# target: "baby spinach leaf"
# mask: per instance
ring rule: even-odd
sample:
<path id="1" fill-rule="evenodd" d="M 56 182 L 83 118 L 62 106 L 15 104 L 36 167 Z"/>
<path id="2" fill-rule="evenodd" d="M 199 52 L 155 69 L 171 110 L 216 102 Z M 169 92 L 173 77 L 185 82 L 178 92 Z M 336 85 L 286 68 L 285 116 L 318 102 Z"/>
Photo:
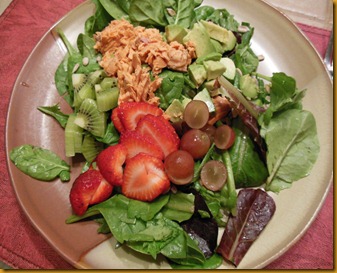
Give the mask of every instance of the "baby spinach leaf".
<path id="1" fill-rule="evenodd" d="M 264 183 L 268 176 L 268 172 L 266 167 L 255 150 L 254 144 L 248 135 L 238 128 L 233 128 L 235 132 L 236 137 L 233 145 L 229 150 L 232 166 L 236 188 L 256 187 L 260 186 Z"/>
<path id="2" fill-rule="evenodd" d="M 38 111 L 39 110 L 44 113 L 53 117 L 58 121 L 63 128 L 65 128 L 66 124 L 67 124 L 68 118 L 69 115 L 62 113 L 58 104 L 51 106 L 44 106 L 38 107 Z"/>
<path id="3" fill-rule="evenodd" d="M 231 14 L 225 9 L 216 9 L 210 6 L 205 5 L 200 7 L 195 10 L 196 16 L 196 20 L 199 21 L 201 20 L 210 21 L 232 31 L 237 31 L 239 24 L 234 18 L 235 17 Z"/>
<path id="4" fill-rule="evenodd" d="M 95 41 L 93 38 L 85 34 L 81 33 L 78 35 L 77 42 L 77 47 L 80 53 L 84 56 L 91 58 L 96 57 L 97 53 L 95 49 L 94 50 Z"/>
<path id="5" fill-rule="evenodd" d="M 241 70 L 243 75 L 252 73 L 252 72 L 256 71 L 259 64 L 259 62 L 258 58 L 253 51 L 249 45 L 243 45 L 241 44 L 237 46 L 235 54 L 231 57 L 233 60 L 237 68 Z"/>
<path id="6" fill-rule="evenodd" d="M 225 259 L 231 262 L 236 266 L 239 264 L 253 243 L 258 237 L 265 227 L 269 222 L 274 214 L 276 207 L 274 200 L 264 191 L 260 189 L 241 189 L 238 195 L 237 204 L 237 216 L 230 216 L 225 230 L 223 234 L 219 245 L 217 249 L 217 253 L 221 254 Z"/>
<path id="7" fill-rule="evenodd" d="M 222 265 L 223 259 L 220 255 L 219 255 L 215 253 L 210 258 L 206 259 L 206 260 L 202 265 L 198 264 L 194 264 L 184 265 L 178 264 L 171 262 L 170 264 L 172 268 L 177 270 L 186 269 L 215 269 Z"/>
<path id="8" fill-rule="evenodd" d="M 57 68 L 57 69 L 54 76 L 55 85 L 58 92 L 60 96 L 64 98 L 67 103 L 71 106 L 72 106 L 73 102 L 73 96 L 72 91 L 71 93 L 69 89 L 68 74 L 68 61 L 69 55 L 67 54 Z"/>
<path id="9" fill-rule="evenodd" d="M 139 218 L 145 221 L 147 221 L 153 219 L 156 214 L 167 204 L 170 198 L 170 195 L 162 195 L 152 202 L 151 203 L 138 201 L 139 200 L 130 200 L 130 202 L 128 208 L 128 217 L 131 218 Z"/>
<path id="10" fill-rule="evenodd" d="M 204 256 L 196 244 L 177 223 L 167 218 L 159 211 L 165 202 L 167 202 L 167 197 L 163 196 L 156 201 L 149 203 L 132 200 L 120 194 L 117 194 L 109 199 L 99 204 L 90 207 L 83 216 L 72 216 L 67 219 L 66 223 L 73 223 L 98 214 L 102 214 L 112 234 L 118 242 L 125 243 L 131 248 L 141 253 L 151 255 L 154 259 L 160 253 L 176 262 L 183 263 L 187 261 L 192 261 L 196 263 L 202 264 L 205 260 Z M 137 215 L 130 209 L 138 205 L 140 207 L 145 208 L 148 213 Z"/>
<path id="11" fill-rule="evenodd" d="M 186 221 L 186 220 L 190 219 L 194 212 L 194 200 L 195 198 L 193 194 L 188 194 L 180 192 L 178 192 L 174 194 L 170 194 L 170 197 L 168 202 L 164 207 L 162 211 L 163 215 L 167 218 L 178 222 Z"/>
<path id="12" fill-rule="evenodd" d="M 119 4 L 120 1 L 108 0 L 99 0 L 99 3 L 101 4 L 99 5 L 95 5 L 100 7 L 99 9 L 98 14 L 96 10 L 96 16 L 97 18 L 101 18 L 100 14 L 104 13 L 103 11 L 105 10 L 112 18 L 117 20 L 120 19 L 124 18 L 128 18 L 128 15 Z M 110 19 L 105 25 L 104 23 L 106 22 L 102 22 L 102 25 L 106 26 L 112 20 Z M 100 5 L 102 6 L 104 8 L 101 8 Z M 102 17 L 105 18 L 106 16 Z"/>
<path id="13" fill-rule="evenodd" d="M 131 2 L 129 10 L 129 14 L 131 22 L 136 22 L 143 26 L 164 27 L 168 24 L 164 12 L 164 6 L 162 1 L 144 0 L 135 0 Z"/>
<path id="14" fill-rule="evenodd" d="M 195 18 L 194 5 L 194 0 L 164 0 L 163 3 L 165 7 L 164 11 L 165 13 L 166 18 L 169 24 L 174 24 L 179 25 L 185 28 L 190 28 L 193 24 Z"/>
<path id="15" fill-rule="evenodd" d="M 13 148 L 10 152 L 10 158 L 13 163 L 23 172 L 33 178 L 43 181 L 49 181 L 53 180 L 58 177 L 63 181 L 68 181 L 70 178 L 70 166 L 64 161 L 59 158 L 56 154 L 49 150 L 33 146 L 28 144 L 20 146 Z"/>
<path id="16" fill-rule="evenodd" d="M 91 0 L 95 5 L 95 14 L 91 16 L 86 20 L 84 30 L 85 28 L 85 34 L 86 34 L 90 36 L 94 35 L 97 31 L 100 31 L 108 25 L 113 18 L 102 5 L 99 0 Z"/>
<path id="17" fill-rule="evenodd" d="M 265 139 L 268 148 L 267 157 L 267 164 L 269 175 L 266 184 L 266 189 L 276 192 L 290 187 L 293 181 L 296 181 L 308 175 L 314 164 L 317 159 L 320 148 L 318 139 L 315 119 L 311 112 L 297 109 L 292 109 L 282 112 L 274 116 L 268 125 L 261 128 L 261 134 Z"/>
<path id="18" fill-rule="evenodd" d="M 160 99 L 160 107 L 164 109 L 165 109 L 171 104 L 174 99 L 178 99 L 181 97 L 182 91 L 184 87 L 184 77 L 182 73 L 169 71 L 170 70 L 164 70 L 159 76 L 163 79 L 161 85 L 157 91 L 156 90 L 156 94 Z"/>
<path id="19" fill-rule="evenodd" d="M 116 144 L 118 141 L 120 136 L 115 127 L 113 123 L 111 122 L 110 121 L 107 125 L 107 128 L 103 137 L 94 136 L 96 140 L 105 144 L 110 145 Z"/>
<path id="20" fill-rule="evenodd" d="M 116 1 L 119 6 L 124 12 L 128 14 L 130 6 L 130 4 L 132 0 L 116 0 Z"/>

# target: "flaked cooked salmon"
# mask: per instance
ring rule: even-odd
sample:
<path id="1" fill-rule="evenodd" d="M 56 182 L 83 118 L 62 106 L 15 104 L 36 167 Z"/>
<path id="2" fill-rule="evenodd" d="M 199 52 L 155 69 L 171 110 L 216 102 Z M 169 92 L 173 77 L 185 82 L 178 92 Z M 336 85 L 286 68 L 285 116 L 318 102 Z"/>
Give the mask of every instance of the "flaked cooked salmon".
<path id="1" fill-rule="evenodd" d="M 129 101 L 145 101 L 159 106 L 159 98 L 154 95 L 155 91 L 160 87 L 162 79 L 158 76 L 165 67 L 177 71 L 186 72 L 189 65 L 196 56 L 194 44 L 189 44 L 183 45 L 177 42 L 173 42 L 169 43 L 165 42 L 161 34 L 158 29 L 151 28 L 147 28 L 140 26 L 135 27 L 125 19 L 112 21 L 102 32 L 97 32 L 94 36 L 96 42 L 95 49 L 102 53 L 102 58 L 100 64 L 107 74 L 118 78 L 118 82 L 120 90 L 120 94 L 118 103 Z M 153 79 L 149 76 L 151 70 Z"/>

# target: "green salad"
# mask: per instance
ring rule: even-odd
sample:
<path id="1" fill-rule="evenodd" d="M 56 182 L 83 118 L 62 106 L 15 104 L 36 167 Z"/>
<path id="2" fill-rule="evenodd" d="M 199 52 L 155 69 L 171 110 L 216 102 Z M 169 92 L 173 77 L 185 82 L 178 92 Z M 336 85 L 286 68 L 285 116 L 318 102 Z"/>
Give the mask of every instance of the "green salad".
<path id="1" fill-rule="evenodd" d="M 83 33 L 79 34 L 75 46 L 71 44 L 61 29 L 57 30 L 68 51 L 55 73 L 55 83 L 58 93 L 73 109 L 72 114 L 65 114 L 58 105 L 39 106 L 38 110 L 56 119 L 65 132 L 65 153 L 67 157 L 84 156 L 83 172 L 75 181 L 69 198 L 75 213 L 64 220 L 69 224 L 90 220 L 97 221 L 99 233 L 112 234 L 118 243 L 115 251 L 124 244 L 138 252 L 152 256 L 154 260 L 160 255 L 164 255 L 173 269 L 217 269 L 226 261 L 237 267 L 246 253 L 271 219 L 276 209 L 276 204 L 268 192 L 278 193 L 291 187 L 292 183 L 308 175 L 316 160 L 320 149 L 314 116 L 301 105 L 306 91 L 299 89 L 294 78 L 282 72 L 263 75 L 257 71 L 262 60 L 250 47 L 255 29 L 247 22 L 239 22 L 224 8 L 218 9 L 202 4 L 202 0 L 163 0 L 159 1 L 141 0 L 92 0 L 96 8 L 94 14 L 86 20 Z M 152 112 L 165 118 L 170 129 L 155 125 L 158 119 L 141 117 L 134 126 L 127 130 L 123 118 L 135 120 L 133 111 L 139 115 L 138 106 L 143 103 L 133 104 L 118 116 L 118 112 L 127 103 L 121 100 L 131 92 L 123 84 L 117 70 L 114 75 L 102 64 L 112 62 L 118 53 L 104 55 L 102 50 L 97 50 L 97 43 L 103 43 L 102 31 L 114 21 L 124 21 L 136 28 L 154 29 L 159 33 L 163 43 L 173 44 L 184 52 L 190 47 L 187 67 L 174 69 L 174 63 L 154 72 L 150 63 L 141 62 L 142 80 L 147 74 L 149 87 L 159 82 L 150 98 L 157 109 Z M 13 149 L 10 154 L 10 159 L 20 170 L 34 178 L 43 181 L 53 181 L 58 178 L 64 182 L 71 181 L 71 167 L 51 151 L 27 143 Z M 135 193 L 134 189 L 142 186 L 144 175 L 132 177 L 136 170 L 144 168 L 161 169 L 160 176 L 166 183 L 154 198 L 144 197 L 143 193 Z M 123 146 L 136 144 L 145 143 L 141 150 L 149 150 L 157 155 L 156 160 L 143 154 L 130 156 Z M 187 163 L 179 167 L 170 154 L 183 150 L 190 155 L 181 155 Z M 102 168 L 110 168 L 115 180 L 111 184 Z M 83 183 L 89 183 L 96 190 L 89 195 L 84 189 Z M 140 139 L 128 140 L 134 131 L 144 133 Z M 118 171 L 112 168 L 109 164 L 114 164 L 120 167 Z M 139 40 L 144 43 L 151 43 L 143 37 Z M 199 137 L 208 141 L 194 142 Z M 85 198 L 92 201 L 83 206 Z M 119 174 L 123 182 L 116 181 Z M 162 138 L 156 136 L 164 131 Z"/>

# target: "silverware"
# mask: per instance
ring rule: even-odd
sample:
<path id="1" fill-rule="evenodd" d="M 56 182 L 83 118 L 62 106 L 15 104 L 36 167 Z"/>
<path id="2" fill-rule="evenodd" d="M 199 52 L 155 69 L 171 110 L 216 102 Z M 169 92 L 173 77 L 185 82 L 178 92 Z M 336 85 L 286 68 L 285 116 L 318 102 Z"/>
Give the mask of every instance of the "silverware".
<path id="1" fill-rule="evenodd" d="M 330 36 L 329 42 L 328 45 L 325 56 L 324 57 L 324 62 L 332 78 L 333 78 L 333 31 Z"/>

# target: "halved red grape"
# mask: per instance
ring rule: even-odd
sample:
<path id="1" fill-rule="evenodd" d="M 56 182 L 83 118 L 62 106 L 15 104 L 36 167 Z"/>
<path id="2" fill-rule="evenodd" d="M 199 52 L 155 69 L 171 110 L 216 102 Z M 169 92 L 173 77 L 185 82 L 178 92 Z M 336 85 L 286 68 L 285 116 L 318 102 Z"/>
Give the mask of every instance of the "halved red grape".
<path id="1" fill-rule="evenodd" d="M 216 127 L 207 123 L 203 128 L 200 129 L 205 132 L 209 137 L 212 144 L 214 142 L 214 138 Z"/>
<path id="2" fill-rule="evenodd" d="M 210 160 L 212 161 L 209 161 L 202 167 L 200 175 L 201 180 L 201 184 L 208 189 L 212 191 L 219 191 L 225 185 L 227 178 L 227 170 L 225 166 L 222 162 L 214 160 Z"/>
<path id="3" fill-rule="evenodd" d="M 203 157 L 206 154 L 210 147 L 211 143 L 208 134 L 198 129 L 191 129 L 186 132 L 181 138 L 180 143 L 180 149 L 186 151 L 191 154 L 194 159 L 199 159 Z"/>
<path id="4" fill-rule="evenodd" d="M 184 110 L 183 117 L 184 120 L 189 127 L 195 129 L 199 129 L 205 126 L 209 118 L 209 110 L 207 105 L 204 101 L 198 100 L 191 100 L 186 106 Z"/>
<path id="5" fill-rule="evenodd" d="M 234 144 L 235 138 L 235 133 L 233 129 L 230 126 L 226 125 L 222 125 L 218 127 L 217 127 L 215 131 L 214 138 L 214 142 L 216 147 L 220 149 L 228 149 Z"/>
<path id="6" fill-rule="evenodd" d="M 184 185 L 190 183 L 192 180 L 194 172 L 194 160 L 192 156 L 187 152 L 182 150 L 178 150 L 169 154 L 165 159 L 164 163 L 165 171 L 171 182 L 177 185 Z"/>

